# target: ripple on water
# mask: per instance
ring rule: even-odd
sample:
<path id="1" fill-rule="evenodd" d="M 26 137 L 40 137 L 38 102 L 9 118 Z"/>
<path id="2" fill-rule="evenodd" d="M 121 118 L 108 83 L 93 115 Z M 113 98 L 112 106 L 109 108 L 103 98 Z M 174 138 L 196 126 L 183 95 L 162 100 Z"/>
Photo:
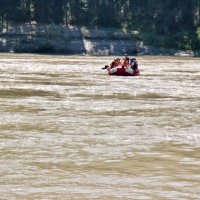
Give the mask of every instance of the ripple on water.
<path id="1" fill-rule="evenodd" d="M 110 57 L 55 56 L 16 54 L 9 55 L 3 54 L 0 58 L 1 83 L 0 92 L 0 142 L 0 169 L 1 173 L 0 182 L 0 191 L 2 199 L 81 199 L 138 199 L 172 199 L 191 200 L 199 198 L 200 185 L 199 178 L 200 157 L 199 153 L 200 139 L 200 108 L 199 77 L 199 60 L 191 58 L 190 63 L 185 62 L 185 58 L 165 57 L 139 57 L 141 69 L 141 77 L 115 77 L 109 76 L 100 68 L 114 59 Z"/>
<path id="2" fill-rule="evenodd" d="M 27 89 L 15 88 L 11 88 L 9 89 L 1 89 L 0 92 L 0 98 L 22 98 L 38 96 L 39 97 L 43 97 L 47 96 L 58 97 L 58 98 L 60 97 L 59 93 L 54 92 L 50 91 L 39 90 L 35 89 Z"/>

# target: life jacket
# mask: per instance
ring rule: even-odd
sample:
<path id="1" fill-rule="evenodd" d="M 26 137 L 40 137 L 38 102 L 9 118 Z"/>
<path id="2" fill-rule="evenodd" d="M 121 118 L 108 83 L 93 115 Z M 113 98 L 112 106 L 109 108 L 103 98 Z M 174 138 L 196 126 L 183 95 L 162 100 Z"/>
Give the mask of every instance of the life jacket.
<path id="1" fill-rule="evenodd" d="M 119 66 L 121 64 L 119 60 L 115 60 L 110 64 L 110 68 L 113 68 Z"/>
<path id="2" fill-rule="evenodd" d="M 110 65 L 110 68 L 114 68 L 116 65 L 114 60 Z"/>
<path id="3" fill-rule="evenodd" d="M 129 65 L 129 58 L 125 58 L 124 60 L 123 58 L 122 65 L 124 67 L 128 67 Z"/>
<path id="4" fill-rule="evenodd" d="M 121 64 L 120 60 L 116 60 L 116 63 L 115 61 L 116 66 L 120 66 Z"/>

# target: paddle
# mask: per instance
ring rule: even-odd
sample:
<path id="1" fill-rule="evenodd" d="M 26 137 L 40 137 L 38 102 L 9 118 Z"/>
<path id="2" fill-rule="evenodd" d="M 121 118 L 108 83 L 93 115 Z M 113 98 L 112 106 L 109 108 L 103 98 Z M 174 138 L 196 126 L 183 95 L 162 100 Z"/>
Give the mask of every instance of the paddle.
<path id="1" fill-rule="evenodd" d="M 102 70 L 106 69 L 110 66 L 106 65 L 104 65 L 106 66 L 102 68 Z"/>

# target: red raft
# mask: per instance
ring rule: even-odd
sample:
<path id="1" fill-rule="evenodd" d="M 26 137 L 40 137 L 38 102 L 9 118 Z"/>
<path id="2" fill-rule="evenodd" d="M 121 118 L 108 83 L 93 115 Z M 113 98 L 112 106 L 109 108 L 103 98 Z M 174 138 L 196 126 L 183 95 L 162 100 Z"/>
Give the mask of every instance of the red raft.
<path id="1" fill-rule="evenodd" d="M 108 73 L 109 75 L 124 76 L 136 76 L 140 75 L 140 71 L 138 69 L 136 70 L 131 69 L 133 68 L 127 67 L 129 68 L 123 67 L 119 66 L 121 67 L 108 68 L 107 71 L 108 69 Z"/>

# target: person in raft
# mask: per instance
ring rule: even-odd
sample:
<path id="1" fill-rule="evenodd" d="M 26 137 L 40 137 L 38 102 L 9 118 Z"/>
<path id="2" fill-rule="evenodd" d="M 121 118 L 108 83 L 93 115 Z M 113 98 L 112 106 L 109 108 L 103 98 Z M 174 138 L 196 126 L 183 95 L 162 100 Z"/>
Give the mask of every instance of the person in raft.
<path id="1" fill-rule="evenodd" d="M 110 69 L 115 68 L 113 67 L 117 67 L 121 65 L 120 59 L 118 58 L 114 59 L 114 60 L 110 65 Z"/>
<path id="2" fill-rule="evenodd" d="M 113 60 L 110 64 L 111 65 L 104 65 L 106 66 L 102 68 L 103 70 L 106 69 L 111 69 L 115 67 L 121 66 L 121 63 L 119 58 L 117 58 Z"/>
<path id="3" fill-rule="evenodd" d="M 121 64 L 123 68 L 126 67 L 126 68 L 130 66 L 130 59 L 127 54 L 124 54 L 125 57 L 123 58 Z"/>
<path id="4" fill-rule="evenodd" d="M 135 57 L 134 57 L 130 59 L 130 65 L 133 70 L 138 70 L 138 63 Z"/>

